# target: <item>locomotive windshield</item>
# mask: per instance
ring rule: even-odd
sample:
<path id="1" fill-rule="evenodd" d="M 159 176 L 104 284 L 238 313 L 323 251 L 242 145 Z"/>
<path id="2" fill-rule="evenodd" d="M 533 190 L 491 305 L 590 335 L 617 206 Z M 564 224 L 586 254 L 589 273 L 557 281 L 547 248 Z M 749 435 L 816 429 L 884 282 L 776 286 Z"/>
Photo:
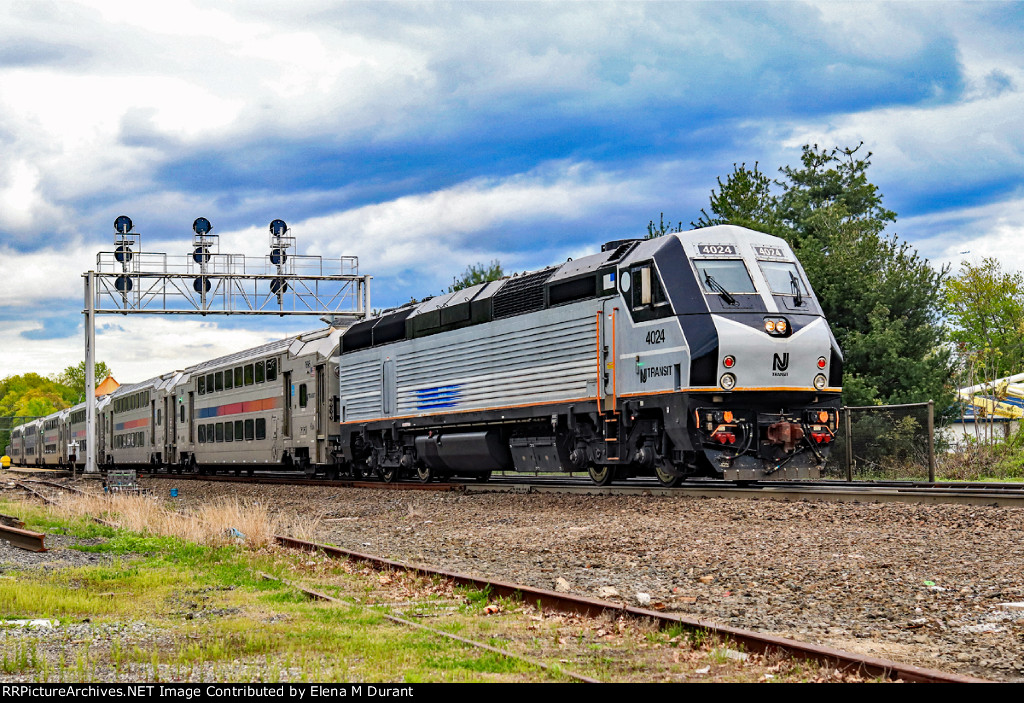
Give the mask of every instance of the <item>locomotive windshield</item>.
<path id="1" fill-rule="evenodd" d="M 698 277 L 706 292 L 726 294 L 747 293 L 756 293 L 755 287 L 743 261 L 739 259 L 728 259 L 724 260 L 698 260 L 694 262 L 697 269 Z"/>
<path id="2" fill-rule="evenodd" d="M 790 262 L 760 261 L 758 262 L 767 279 L 772 293 L 786 295 L 807 295 L 808 291 L 795 264 Z"/>

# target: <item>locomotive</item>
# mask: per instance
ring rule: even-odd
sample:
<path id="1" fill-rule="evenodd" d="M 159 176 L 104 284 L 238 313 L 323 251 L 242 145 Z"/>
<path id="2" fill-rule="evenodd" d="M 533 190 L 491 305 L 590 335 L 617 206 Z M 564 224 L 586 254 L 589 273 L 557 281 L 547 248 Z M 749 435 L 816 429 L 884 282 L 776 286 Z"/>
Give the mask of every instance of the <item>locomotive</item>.
<path id="1" fill-rule="evenodd" d="M 274 465 L 332 477 L 375 475 L 386 481 L 457 476 L 486 481 L 494 471 L 587 473 L 596 484 L 650 474 L 669 487 L 695 475 L 740 481 L 819 478 L 835 434 L 841 390 L 842 355 L 799 263 L 785 240 L 737 226 L 721 225 L 651 239 L 610 241 L 593 255 L 392 308 L 344 329 L 329 327 L 119 388 L 98 407 L 98 455 L 107 466 L 126 464 L 178 471 L 252 470 Z M 73 437 L 84 417 L 77 407 L 22 429 L 12 457 L 39 457 L 43 428 L 50 420 L 60 437 Z M 30 449 L 26 436 L 41 435 Z"/>

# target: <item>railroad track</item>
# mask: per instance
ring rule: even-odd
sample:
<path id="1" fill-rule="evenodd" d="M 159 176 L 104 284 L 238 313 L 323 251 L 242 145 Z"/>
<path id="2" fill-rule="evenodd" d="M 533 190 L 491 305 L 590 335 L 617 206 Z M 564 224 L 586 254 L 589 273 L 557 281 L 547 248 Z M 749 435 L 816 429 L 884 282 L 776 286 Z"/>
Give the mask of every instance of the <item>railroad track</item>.
<path id="1" fill-rule="evenodd" d="M 574 493 L 592 495 L 652 495 L 706 497 L 727 497 L 790 500 L 821 500 L 837 502 L 875 502 L 938 503 L 1011 507 L 1024 507 L 1024 484 L 873 482 L 822 481 L 818 482 L 767 482 L 745 485 L 716 481 L 693 481 L 674 488 L 667 488 L 652 480 L 635 479 L 627 483 L 601 487 L 584 478 L 524 477 L 496 477 L 485 483 L 471 482 L 420 483 L 407 481 L 395 482 L 313 479 L 303 479 L 275 474 L 258 474 L 254 476 L 151 474 L 149 478 L 164 479 L 367 488 L 398 490 L 462 491 L 468 493 L 506 492 L 527 493 Z"/>
<path id="2" fill-rule="evenodd" d="M 461 585 L 473 587 L 497 596 L 523 599 L 528 602 L 538 602 L 547 607 L 565 612 L 594 616 L 608 613 L 613 615 L 654 621 L 662 627 L 679 626 L 721 636 L 744 646 L 747 650 L 764 654 L 778 652 L 850 673 L 856 673 L 870 677 L 913 682 L 959 683 L 983 683 L 982 679 L 918 667 L 832 648 L 769 635 L 683 616 L 628 606 L 606 601 L 473 576 L 420 565 L 412 565 L 376 556 L 284 536 L 275 536 L 275 541 L 284 546 L 368 563 L 377 568 L 410 571 L 424 576 L 445 578 Z"/>
<path id="3" fill-rule="evenodd" d="M 274 539 L 283 546 L 368 563 L 376 568 L 402 570 L 426 576 L 444 578 L 457 584 L 476 588 L 497 596 L 521 599 L 565 612 L 592 616 L 606 614 L 653 621 L 663 628 L 678 626 L 720 636 L 743 646 L 750 651 L 765 654 L 779 652 L 794 658 L 806 660 L 843 671 L 870 677 L 917 682 L 965 683 L 985 681 L 977 678 L 929 669 L 748 630 L 690 617 L 629 606 L 623 604 L 454 572 L 422 565 L 408 564 L 382 557 L 280 535 Z M 50 499 L 23 483 L 33 483 L 74 492 L 82 492 L 71 486 L 44 480 L 23 480 L 21 487 L 48 503 Z M 314 598 L 324 595 L 311 591 Z"/>

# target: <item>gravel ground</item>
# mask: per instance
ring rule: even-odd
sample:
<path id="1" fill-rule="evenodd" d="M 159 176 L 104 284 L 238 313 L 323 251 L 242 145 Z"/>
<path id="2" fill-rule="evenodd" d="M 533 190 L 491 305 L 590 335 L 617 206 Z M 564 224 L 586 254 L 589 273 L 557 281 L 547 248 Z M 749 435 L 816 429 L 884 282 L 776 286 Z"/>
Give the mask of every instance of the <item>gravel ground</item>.
<path id="1" fill-rule="evenodd" d="M 280 509 L 283 531 L 398 559 L 551 589 L 567 588 L 574 593 L 656 607 L 717 622 L 841 648 L 927 667 L 1005 681 L 1024 681 L 1024 513 L 1023 509 L 946 505 L 864 504 L 646 496 L 586 496 L 550 494 L 472 494 L 156 480 L 147 482 L 162 497 L 176 485 L 181 505 L 231 494 L 263 500 Z"/>
<path id="2" fill-rule="evenodd" d="M 714 621 L 928 667 L 1006 681 L 1024 681 L 1024 509 L 947 505 L 863 504 L 673 497 L 479 494 L 183 482 L 178 486 L 182 502 L 233 494 L 270 501 L 281 510 L 283 520 L 309 530 L 311 516 L 320 518 L 311 537 L 352 549 L 545 588 L 567 587 L 571 592 L 636 604 L 651 599 L 649 605 Z M 156 481 L 153 489 L 165 494 L 171 483 Z"/>

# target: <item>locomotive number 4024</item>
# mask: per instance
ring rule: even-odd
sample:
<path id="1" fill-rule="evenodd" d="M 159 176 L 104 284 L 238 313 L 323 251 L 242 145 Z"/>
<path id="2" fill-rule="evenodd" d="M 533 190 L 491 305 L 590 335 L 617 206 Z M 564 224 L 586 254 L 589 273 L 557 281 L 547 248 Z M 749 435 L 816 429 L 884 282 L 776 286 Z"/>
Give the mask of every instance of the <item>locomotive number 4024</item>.
<path id="1" fill-rule="evenodd" d="M 647 332 L 646 339 L 646 344 L 653 345 L 664 343 L 665 339 L 665 329 L 655 329 Z"/>

